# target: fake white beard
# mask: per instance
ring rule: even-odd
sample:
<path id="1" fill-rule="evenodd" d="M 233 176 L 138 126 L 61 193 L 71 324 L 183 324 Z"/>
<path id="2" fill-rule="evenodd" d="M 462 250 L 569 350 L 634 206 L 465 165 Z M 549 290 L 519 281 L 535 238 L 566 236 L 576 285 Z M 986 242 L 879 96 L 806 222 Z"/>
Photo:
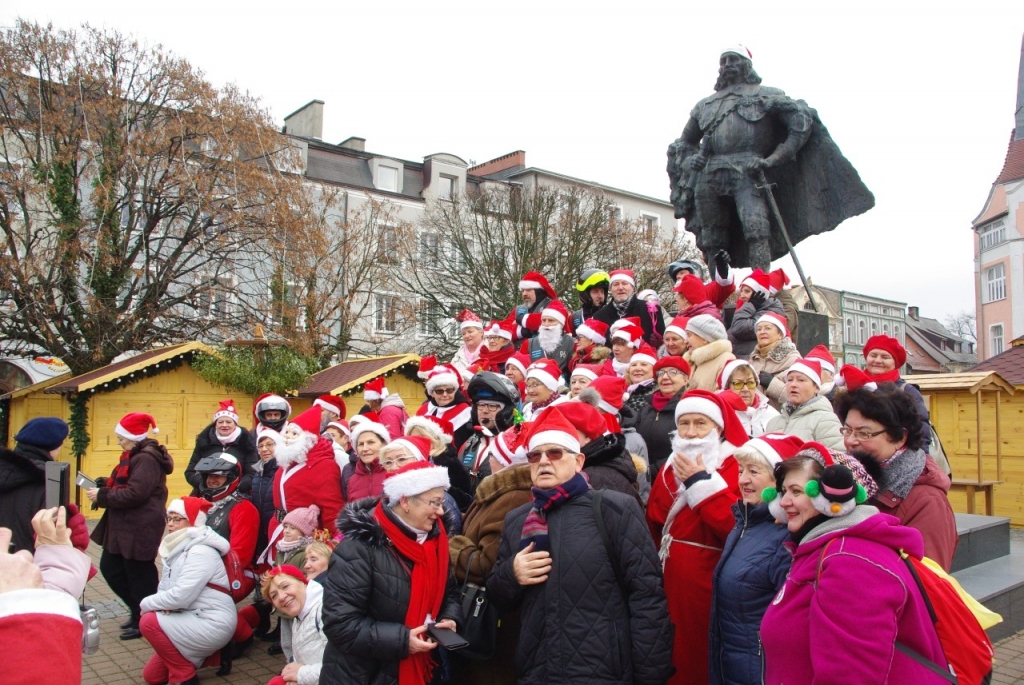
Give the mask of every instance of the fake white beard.
<path id="1" fill-rule="evenodd" d="M 558 326 L 541 326 L 538 332 L 538 342 L 542 350 L 546 353 L 552 353 L 558 346 L 562 337 L 562 327 Z"/>
<path id="2" fill-rule="evenodd" d="M 679 437 L 677 433 L 673 432 L 671 442 L 673 454 L 679 454 L 695 460 L 698 455 L 702 455 L 705 466 L 711 472 L 716 471 L 721 464 L 721 448 L 720 437 L 717 431 L 713 431 L 704 438 L 695 438 L 691 439 Z"/>
<path id="3" fill-rule="evenodd" d="M 304 433 L 301 437 L 296 438 L 290 441 L 286 441 L 282 444 L 278 446 L 275 452 L 275 456 L 280 467 L 285 468 L 293 464 L 301 464 L 305 463 L 307 455 L 310 449 L 316 444 L 318 437 L 308 433 Z"/>

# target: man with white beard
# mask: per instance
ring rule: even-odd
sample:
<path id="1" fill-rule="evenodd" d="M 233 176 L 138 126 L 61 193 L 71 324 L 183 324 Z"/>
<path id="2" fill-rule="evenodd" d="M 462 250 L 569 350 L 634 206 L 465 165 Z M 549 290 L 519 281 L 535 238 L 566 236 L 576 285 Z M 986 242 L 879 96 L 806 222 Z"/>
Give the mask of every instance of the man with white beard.
<path id="1" fill-rule="evenodd" d="M 564 377 L 568 370 L 568 365 L 574 351 L 574 341 L 571 335 L 566 334 L 565 327 L 569 317 L 568 311 L 562 302 L 553 299 L 541 312 L 541 320 L 537 335 L 522 343 L 520 352 L 529 355 L 531 363 L 543 358 L 551 359 L 557 363 Z"/>
<path id="2" fill-rule="evenodd" d="M 732 508 L 739 498 L 737 461 L 730 455 L 749 438 L 734 411 L 718 395 L 702 390 L 690 390 L 679 400 L 675 412 L 676 430 L 671 441 L 673 452 L 654 479 L 648 504 L 647 519 L 662 559 L 670 615 L 676 627 L 673 657 L 676 674 L 668 682 L 675 685 L 708 681 L 709 624 L 712 596 L 711 579 L 729 533 L 736 524 Z"/>

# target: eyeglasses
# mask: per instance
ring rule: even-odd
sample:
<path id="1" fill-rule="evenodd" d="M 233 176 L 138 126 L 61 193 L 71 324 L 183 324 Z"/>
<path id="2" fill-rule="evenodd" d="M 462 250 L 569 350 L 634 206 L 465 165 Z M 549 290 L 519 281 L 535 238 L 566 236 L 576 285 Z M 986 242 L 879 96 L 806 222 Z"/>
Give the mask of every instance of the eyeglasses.
<path id="1" fill-rule="evenodd" d="M 187 523 L 188 521 L 187 519 L 179 516 L 169 515 L 165 517 L 168 524 L 174 524 Z"/>
<path id="2" fill-rule="evenodd" d="M 535 389 L 540 388 L 545 386 L 539 381 L 532 379 L 526 380 L 526 387 L 531 389 Z"/>
<path id="3" fill-rule="evenodd" d="M 389 469 L 392 467 L 399 467 L 416 460 L 416 457 L 410 456 L 405 456 L 403 457 L 399 457 L 395 459 L 390 459 L 380 462 L 385 469 Z"/>
<path id="4" fill-rule="evenodd" d="M 500 403 L 490 402 L 484 401 L 475 403 L 478 409 L 495 410 L 495 411 L 499 410 L 504 406 Z"/>
<path id="5" fill-rule="evenodd" d="M 736 390 L 740 390 L 746 388 L 753 389 L 757 387 L 758 383 L 757 379 L 750 379 L 746 381 L 731 381 L 730 384 L 731 389 Z"/>
<path id="6" fill-rule="evenodd" d="M 442 388 L 438 387 L 440 388 L 435 388 L 432 392 L 432 394 L 441 395 L 454 395 L 457 389 L 453 387 L 446 387 Z"/>
<path id="7" fill-rule="evenodd" d="M 656 373 L 656 377 L 669 376 L 677 376 L 684 375 L 683 372 L 678 369 L 671 367 L 667 368 L 659 369 Z"/>
<path id="8" fill-rule="evenodd" d="M 527 459 L 530 464 L 535 464 L 539 462 L 542 456 L 546 456 L 551 461 L 557 461 L 563 458 L 567 453 L 567 451 L 561 448 L 554 448 L 546 450 L 538 450 L 527 453 Z"/>
<path id="9" fill-rule="evenodd" d="M 430 509 L 441 509 L 443 512 L 445 509 L 445 502 L 443 499 L 427 501 L 423 500 L 420 496 L 413 496 L 409 498 L 427 505 Z"/>
<path id="10" fill-rule="evenodd" d="M 874 432 L 870 432 L 863 429 L 853 429 L 844 425 L 838 431 L 845 437 L 851 436 L 860 441 L 866 441 L 878 436 L 886 432 L 885 429 Z"/>

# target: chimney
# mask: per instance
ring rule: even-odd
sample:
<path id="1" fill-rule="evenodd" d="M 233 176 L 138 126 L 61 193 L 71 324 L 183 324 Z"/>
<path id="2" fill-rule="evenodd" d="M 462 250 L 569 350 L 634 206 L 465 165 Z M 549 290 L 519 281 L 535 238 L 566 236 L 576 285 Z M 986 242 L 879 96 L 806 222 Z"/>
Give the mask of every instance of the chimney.
<path id="1" fill-rule="evenodd" d="M 919 306 L 908 306 L 908 316 L 915 321 L 919 320 Z"/>
<path id="2" fill-rule="evenodd" d="M 339 147 L 360 151 L 365 151 L 365 145 L 366 139 L 364 138 L 352 136 L 343 141 L 339 145 Z"/>
<path id="3" fill-rule="evenodd" d="M 494 174 L 515 167 L 526 167 L 526 152 L 519 150 L 502 156 L 468 169 L 468 173 L 479 176 L 485 176 Z"/>
<path id="4" fill-rule="evenodd" d="M 282 132 L 293 136 L 317 139 L 322 139 L 323 121 L 323 110 L 324 102 L 320 100 L 313 100 L 284 118 L 285 125 Z"/>

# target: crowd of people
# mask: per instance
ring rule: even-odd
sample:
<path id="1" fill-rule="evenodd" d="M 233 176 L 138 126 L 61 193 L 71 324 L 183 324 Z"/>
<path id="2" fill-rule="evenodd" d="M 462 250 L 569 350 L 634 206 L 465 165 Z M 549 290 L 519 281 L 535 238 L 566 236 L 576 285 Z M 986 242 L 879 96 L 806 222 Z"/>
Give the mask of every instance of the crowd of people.
<path id="1" fill-rule="evenodd" d="M 426 399 L 412 416 L 380 378 L 364 384 L 364 409 L 349 418 L 342 398 L 325 395 L 296 417 L 286 398 L 267 394 L 255 400 L 253 431 L 243 428 L 232 400 L 223 401 L 200 436 L 184 474 L 193 493 L 165 504 L 173 459 L 151 435 L 153 416 L 128 413 L 114 429 L 124 452 L 112 474 L 85 493 L 104 513 L 91 538 L 103 548 L 99 571 L 130 610 L 121 639 L 145 638 L 155 650 L 142 675 L 147 683 L 198 682 L 197 670 L 209 665 L 225 675 L 259 637 L 284 657 L 278 683 L 815 683 L 930 683 L 942 680 L 895 645 L 942 665 L 942 649 L 898 553 L 929 557 L 948 570 L 958 541 L 945 475 L 928 454 L 929 418 L 920 393 L 899 376 L 907 354 L 897 339 L 875 335 L 864 345 L 865 367 L 841 366 L 821 344 L 801 356 L 791 336 L 796 322 L 784 272 L 753 272 L 737 284 L 725 252 L 717 254 L 710 283 L 695 262 L 676 262 L 669 267 L 678 314 L 668 315 L 652 290 L 638 293 L 632 271 L 588 269 L 576 284 L 581 308 L 571 312 L 540 273 L 530 271 L 519 284 L 524 303 L 502 320 L 485 322 L 468 310 L 458 316 L 464 343 L 448 364 L 427 356 L 419 368 Z M 1 458 L 31 475 L 58 450 L 68 431 L 49 419 L 46 426 L 27 424 Z M 0 524 L 14 526 L 26 548 L 32 539 L 6 495 L 0 505 Z M 34 491 L 20 508 L 41 508 Z M 447 648 L 464 636 L 473 649 Z M 722 308 L 737 293 L 731 318 Z"/>

